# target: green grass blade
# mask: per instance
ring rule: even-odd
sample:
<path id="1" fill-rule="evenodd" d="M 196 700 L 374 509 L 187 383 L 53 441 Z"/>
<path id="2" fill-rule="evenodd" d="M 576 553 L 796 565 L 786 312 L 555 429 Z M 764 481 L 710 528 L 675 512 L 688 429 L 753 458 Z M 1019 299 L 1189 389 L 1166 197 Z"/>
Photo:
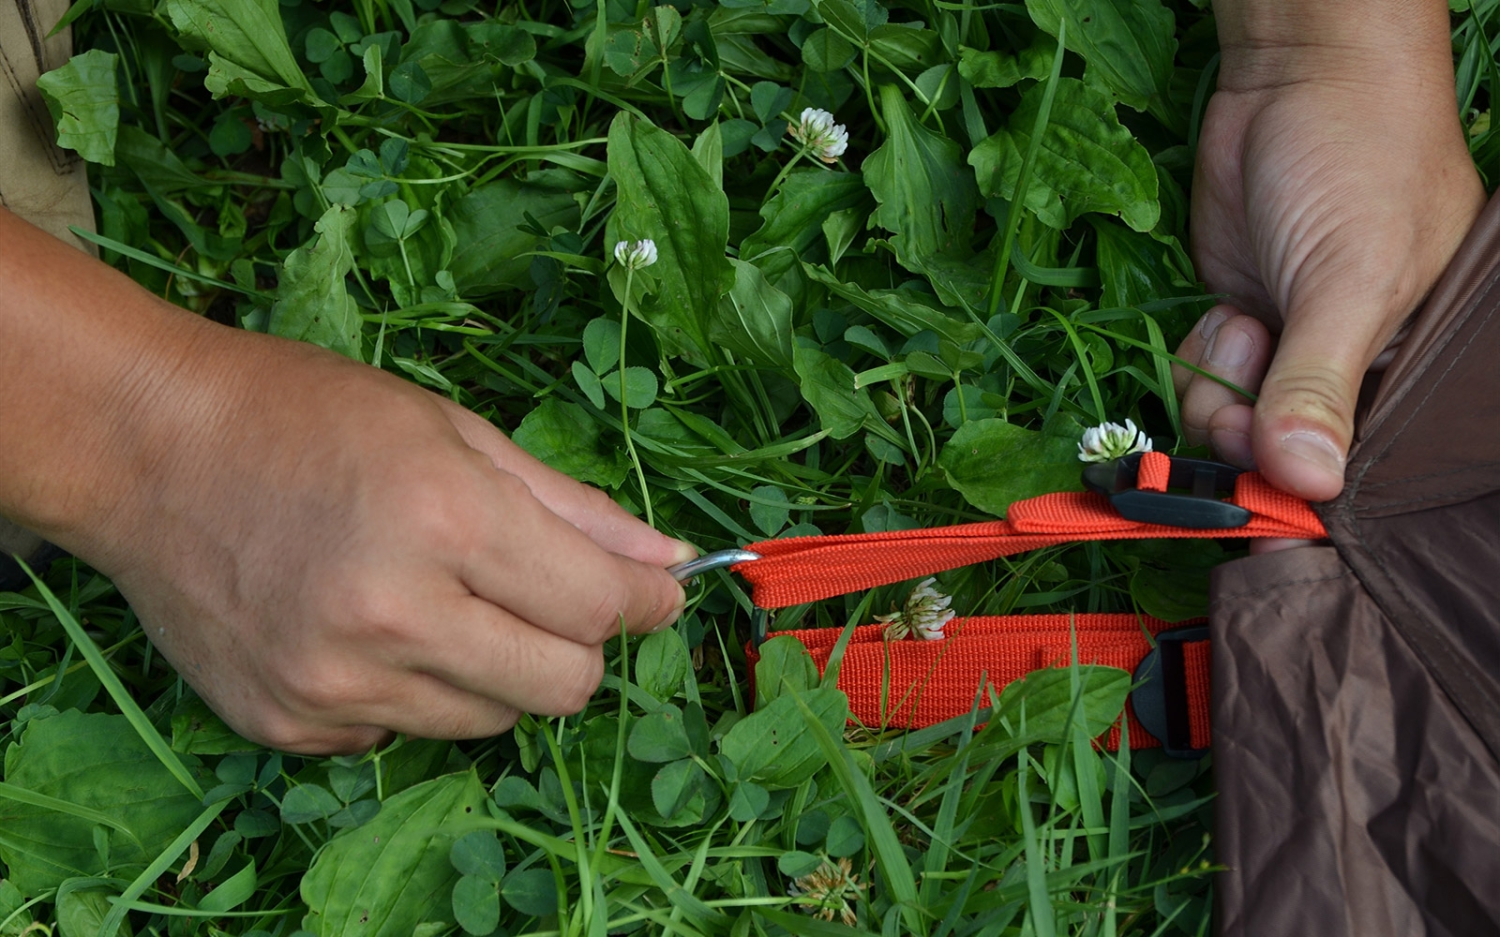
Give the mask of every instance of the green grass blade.
<path id="1" fill-rule="evenodd" d="M 109 815 L 99 811 L 0 781 L 0 797 L 24 804 L 74 816 L 92 823 L 113 829 L 123 834 L 138 846 L 142 845 L 130 829 Z"/>
<path id="2" fill-rule="evenodd" d="M 1028 786 L 1030 756 L 1023 751 L 1020 758 L 1017 775 L 1019 809 L 1023 827 L 1023 838 L 1026 866 L 1026 881 L 1029 904 L 1028 914 L 1033 933 L 1038 937 L 1056 937 L 1056 918 L 1048 887 L 1042 847 L 1037 835 L 1036 823 L 1032 811 Z"/>
<path id="3" fill-rule="evenodd" d="M 712 909 L 674 880 L 651 849 L 650 845 L 624 813 L 617 819 L 630 840 L 639 860 L 654 884 L 661 890 L 669 902 L 693 920 L 699 922 L 710 922 L 720 927 L 727 927 L 730 921 L 723 913 Z"/>
<path id="4" fill-rule="evenodd" d="M 229 804 L 229 799 L 210 806 L 190 825 L 117 897 L 111 897 L 112 908 L 102 922 L 97 937 L 114 937 L 126 913 L 134 908 L 136 902 L 198 838 Z M 194 912 L 186 912 L 210 917 L 210 912 Z M 213 916 L 234 914 L 234 912 L 218 912 Z M 239 912 L 244 916 L 251 916 L 252 912 Z M 269 912 L 253 912 L 254 916 Z"/>
<path id="5" fill-rule="evenodd" d="M 1060 77 L 1065 50 L 1066 18 L 1059 18 L 1057 44 L 1050 73 L 1032 130 L 1032 134 L 1006 215 L 1004 233 L 997 255 L 987 307 L 987 315 L 992 318 L 999 311 L 1007 269 L 1010 262 L 1010 251 L 1013 246 L 1036 158 L 1041 148 L 1041 141 L 1050 123 L 1050 116 Z"/>
<path id="6" fill-rule="evenodd" d="M 967 780 L 971 741 L 987 682 L 987 674 L 982 674 L 959 744 L 957 760 L 950 773 L 941 801 L 924 868 L 926 873 L 940 873 L 946 870 L 949 854 L 949 845 L 953 837 L 959 803 Z M 941 879 L 924 876 L 919 893 L 922 905 L 929 908 L 934 905 Z"/>
<path id="7" fill-rule="evenodd" d="M 837 741 L 816 717 L 798 695 L 792 694 L 810 731 L 823 751 L 830 767 L 854 805 L 884 881 L 894 900 L 901 908 L 901 913 L 910 934 L 926 934 L 926 919 L 918 911 L 918 893 L 913 872 L 886 811 L 874 791 L 868 778 L 857 768 L 848 749 Z"/>
<path id="8" fill-rule="evenodd" d="M 31 578 L 42 597 L 93 670 L 95 674 L 142 740 L 176 779 L 200 801 L 205 797 L 202 789 L 129 693 L 103 656 L 99 649 L 75 618 L 30 567 L 21 562 L 22 567 Z"/>

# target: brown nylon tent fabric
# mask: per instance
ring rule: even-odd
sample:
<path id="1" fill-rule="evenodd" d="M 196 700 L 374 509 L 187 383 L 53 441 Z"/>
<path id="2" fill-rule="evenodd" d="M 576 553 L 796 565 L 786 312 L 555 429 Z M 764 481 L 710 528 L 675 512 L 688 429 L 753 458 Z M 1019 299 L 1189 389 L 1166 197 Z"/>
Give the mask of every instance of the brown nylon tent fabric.
<path id="1" fill-rule="evenodd" d="M 1216 851 L 1227 870 L 1219 876 L 1217 930 L 1224 937 L 1315 934 L 1325 937 L 1500 934 L 1500 203 L 1492 201 L 1431 296 L 1361 422 L 1340 499 L 1319 507 L 1332 543 L 1237 560 L 1216 570 L 1212 598 L 1214 756 L 1218 786 Z"/>

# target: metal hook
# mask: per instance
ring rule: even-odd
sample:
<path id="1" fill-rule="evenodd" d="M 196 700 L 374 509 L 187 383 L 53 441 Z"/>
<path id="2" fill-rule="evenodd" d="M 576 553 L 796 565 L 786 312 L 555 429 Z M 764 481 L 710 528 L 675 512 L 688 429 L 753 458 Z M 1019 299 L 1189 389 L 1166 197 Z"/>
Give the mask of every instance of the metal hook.
<path id="1" fill-rule="evenodd" d="M 761 555 L 751 551 L 737 548 L 712 552 L 670 567 L 666 570 L 673 575 L 678 582 L 686 583 L 702 573 L 717 569 L 729 567 L 742 563 L 761 559 Z"/>

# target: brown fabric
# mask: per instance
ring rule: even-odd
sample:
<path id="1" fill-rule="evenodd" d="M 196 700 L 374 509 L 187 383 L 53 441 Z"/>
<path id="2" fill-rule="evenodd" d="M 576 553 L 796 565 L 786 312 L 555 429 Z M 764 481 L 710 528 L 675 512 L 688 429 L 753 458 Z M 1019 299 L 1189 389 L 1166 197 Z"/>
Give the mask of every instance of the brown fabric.
<path id="1" fill-rule="evenodd" d="M 1492 201 L 1425 307 L 1360 426 L 1341 498 L 1319 508 L 1333 543 L 1240 560 L 1216 571 L 1213 587 L 1214 753 L 1220 792 L 1216 810 L 1218 859 L 1229 869 L 1218 878 L 1219 933 L 1228 937 L 1316 933 L 1325 937 L 1500 934 L 1500 483 L 1500 204 Z"/>

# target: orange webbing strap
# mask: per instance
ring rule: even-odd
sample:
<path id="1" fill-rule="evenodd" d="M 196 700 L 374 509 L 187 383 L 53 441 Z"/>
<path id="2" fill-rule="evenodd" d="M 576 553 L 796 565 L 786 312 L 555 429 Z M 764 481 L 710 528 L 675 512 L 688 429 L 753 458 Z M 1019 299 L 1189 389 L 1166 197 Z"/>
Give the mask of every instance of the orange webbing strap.
<path id="1" fill-rule="evenodd" d="M 1039 669 L 1070 664 L 1072 633 L 1076 630 L 1079 662 L 1120 668 L 1132 673 L 1153 647 L 1148 637 L 1177 626 L 1152 618 L 1127 614 L 1059 614 L 969 618 L 950 621 L 942 641 L 903 640 L 886 642 L 883 624 L 856 627 L 839 670 L 838 687 L 848 695 L 852 717 L 869 727 L 919 728 L 969 713 L 982 676 L 998 691 L 1011 682 Z M 1209 747 L 1209 643 L 1205 640 L 1182 645 L 1192 748 Z M 790 635 L 807 646 L 821 674 L 842 629 L 826 628 L 779 632 L 770 636 Z M 1160 747 L 1161 742 L 1142 728 L 1127 705 L 1131 749 Z M 1109 750 L 1119 747 L 1118 727 L 1102 738 Z M 748 648 L 752 671 L 759 654 Z"/>
<path id="2" fill-rule="evenodd" d="M 1122 518 L 1103 495 L 1079 492 L 1053 493 L 1011 504 L 1007 520 L 917 530 L 792 538 L 759 542 L 748 547 L 763 558 L 731 567 L 753 585 L 753 603 L 762 608 L 786 607 L 923 576 L 1024 551 L 1076 541 L 1167 538 L 1288 538 L 1321 539 L 1327 536 L 1321 522 L 1305 501 L 1273 488 L 1255 472 L 1239 474 L 1230 502 L 1252 511 L 1250 523 L 1236 528 L 1198 529 L 1139 522 Z M 1162 466 L 1170 464 L 1165 454 L 1147 452 L 1139 463 L 1144 482 L 1166 486 Z"/>

